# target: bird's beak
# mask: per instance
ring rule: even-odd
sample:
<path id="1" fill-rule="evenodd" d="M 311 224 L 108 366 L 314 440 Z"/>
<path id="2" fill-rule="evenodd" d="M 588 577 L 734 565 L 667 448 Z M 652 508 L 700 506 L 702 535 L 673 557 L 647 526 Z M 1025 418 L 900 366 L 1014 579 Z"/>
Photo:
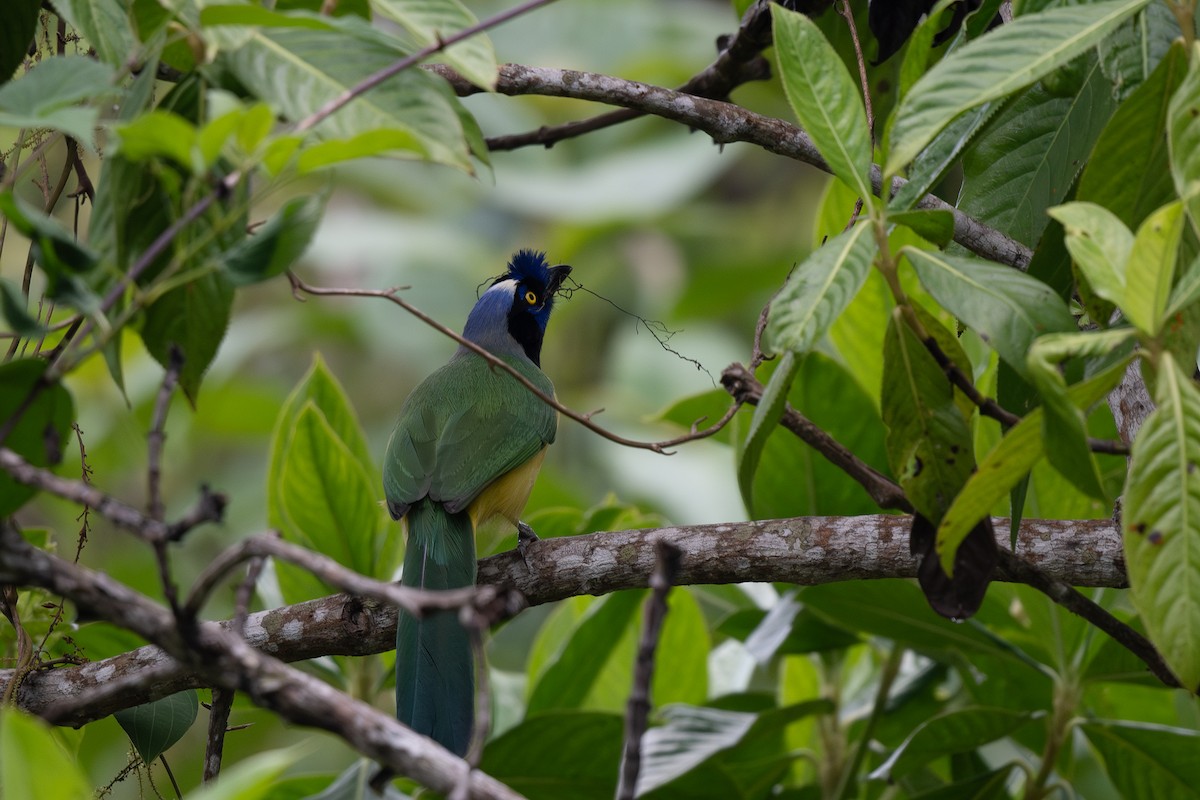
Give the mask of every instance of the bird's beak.
<path id="1" fill-rule="evenodd" d="M 565 278 L 569 276 L 572 270 L 571 266 L 563 264 L 549 267 L 550 274 L 547 289 L 547 294 L 552 295 L 557 292 Z"/>

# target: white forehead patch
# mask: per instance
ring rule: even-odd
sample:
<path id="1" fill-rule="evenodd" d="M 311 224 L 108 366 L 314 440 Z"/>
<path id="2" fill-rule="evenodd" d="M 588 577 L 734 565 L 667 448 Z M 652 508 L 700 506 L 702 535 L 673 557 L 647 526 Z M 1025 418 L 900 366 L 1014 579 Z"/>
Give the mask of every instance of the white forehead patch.
<path id="1" fill-rule="evenodd" d="M 515 294 L 517 286 L 517 280 L 510 278 L 498 283 L 489 288 L 485 294 L 490 294 L 494 292 L 502 294 L 511 299 Z"/>

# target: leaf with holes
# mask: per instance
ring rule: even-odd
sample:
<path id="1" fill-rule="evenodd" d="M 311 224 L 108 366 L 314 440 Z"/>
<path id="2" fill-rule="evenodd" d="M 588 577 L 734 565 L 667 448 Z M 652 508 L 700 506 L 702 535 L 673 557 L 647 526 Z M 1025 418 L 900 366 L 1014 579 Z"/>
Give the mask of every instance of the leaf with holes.
<path id="1" fill-rule="evenodd" d="M 1049 9 L 1040 13 L 1022 16 L 969 43 L 941 61 L 918 81 L 899 106 L 891 133 L 891 144 L 886 170 L 888 175 L 895 175 L 907 164 L 953 119 L 969 109 L 991 100 L 1006 97 L 1038 80 L 1091 48 L 1127 19 L 1147 5 L 1150 0 L 1117 0 Z"/>
<path id="2" fill-rule="evenodd" d="M 1157 407 L 1142 426 L 1132 446 L 1130 466 L 1124 490 L 1123 537 L 1132 597 L 1151 638 L 1183 685 L 1193 691 L 1200 687 L 1200 391 L 1167 352 L 1160 357 L 1155 398 Z"/>
<path id="3" fill-rule="evenodd" d="M 890 320 L 884 344 L 883 419 L 887 429 L 886 446 L 892 471 L 917 511 L 936 525 L 975 467 L 970 429 L 955 400 L 954 390 L 941 368 L 897 310 Z"/>

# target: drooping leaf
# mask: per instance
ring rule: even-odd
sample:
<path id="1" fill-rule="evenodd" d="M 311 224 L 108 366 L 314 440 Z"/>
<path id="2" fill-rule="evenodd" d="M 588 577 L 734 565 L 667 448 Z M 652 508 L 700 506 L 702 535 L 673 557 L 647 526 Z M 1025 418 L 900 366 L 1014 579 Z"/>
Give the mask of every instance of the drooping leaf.
<path id="1" fill-rule="evenodd" d="M 65 800 L 83 800 L 94 796 L 94 792 L 76 759 L 67 753 L 44 721 L 7 704 L 0 707 L 0 796 L 8 798 L 61 798 Z"/>
<path id="2" fill-rule="evenodd" d="M 1126 268 L 1126 287 L 1121 308 L 1126 318 L 1140 330 L 1152 336 L 1160 332 L 1165 321 L 1165 313 L 1174 278 L 1180 240 L 1184 229 L 1184 216 L 1182 203 L 1173 202 L 1150 214 L 1138 229 Z"/>
<path id="3" fill-rule="evenodd" d="M 1065 304 L 1050 287 L 1016 269 L 973 258 L 907 248 L 902 252 L 913 265 L 923 285 L 940 304 L 973 330 L 1022 376 L 1026 377 L 1025 358 L 1033 340 L 1046 333 L 1076 330 L 1075 322 Z"/>
<path id="4" fill-rule="evenodd" d="M 1182 684 L 1193 690 L 1200 686 L 1200 469 L 1200 392 L 1168 352 L 1160 356 L 1155 397 L 1157 408 L 1146 420 L 1133 443 L 1129 470 L 1124 492 L 1123 537 L 1132 597 L 1150 637 Z"/>
<path id="5" fill-rule="evenodd" d="M 942 519 L 937 534 L 942 547 L 951 547 L 965 536 L 978 520 L 991 513 L 991 509 L 1007 495 L 1028 473 L 1045 452 L 1043 410 L 1039 408 L 1030 412 L 1018 423 L 1008 430 L 1000 441 L 981 461 Z M 1097 375 L 1066 389 L 1068 400 L 1072 406 L 1086 408 L 1100 401 L 1120 382 L 1127 361 L 1122 361 Z"/>
<path id="6" fill-rule="evenodd" d="M 1148 4 L 1148 0 L 1115 0 L 1084 5 L 1050 9 L 1037 14 L 1022 16 L 969 43 L 941 61 L 916 84 L 898 108 L 891 134 L 891 145 L 885 173 L 895 175 L 909 162 L 952 120 L 964 111 L 988 101 L 1005 97 L 1034 82 L 1088 50 L 1123 22 Z"/>
<path id="7" fill-rule="evenodd" d="M 1188 72 L 1171 98 L 1168 111 L 1168 136 L 1171 172 L 1174 179 L 1177 194 L 1185 202 L 1194 226 L 1200 226 L 1200 48 L 1200 44 L 1193 43 Z"/>
<path id="8" fill-rule="evenodd" d="M 1095 459 L 1088 445 L 1085 419 L 1082 412 L 1069 399 L 1065 380 L 1057 365 L 1073 357 L 1103 357 L 1118 352 L 1130 343 L 1132 332 L 1128 329 L 1114 329 L 1108 331 L 1068 334 L 1049 334 L 1038 339 L 1030 350 L 1027 363 L 1028 371 L 1043 400 L 1045 451 L 1050 463 L 1079 490 L 1090 496 L 1103 500 L 1105 493 Z"/>
<path id="9" fill-rule="evenodd" d="M 852 78 L 841 60 L 814 22 L 804 15 L 777 5 L 772 7 L 773 37 L 781 80 L 788 100 L 799 121 L 834 174 L 853 188 L 869 207 L 874 203 L 869 174 L 871 163 L 871 140 L 858 81 Z"/>
<path id="10" fill-rule="evenodd" d="M 26 299 L 18 287 L 6 279 L 0 278 L 0 312 L 11 331 L 19 336 L 28 337 L 37 337 L 46 332 L 46 327 L 29 314 L 26 305 Z"/>
<path id="11" fill-rule="evenodd" d="M 151 355 L 166 368 L 172 363 L 172 347 L 178 347 L 184 358 L 179 377 L 179 386 L 194 404 L 197 398 L 202 378 L 214 359 L 228 327 L 235 292 L 227 278 L 217 272 L 210 272 L 166 292 L 151 303 L 145 310 L 145 319 L 140 335 Z"/>
<path id="12" fill-rule="evenodd" d="M 73 277 L 90 272 L 97 264 L 97 256 L 89 247 L 76 241 L 72 234 L 54 219 L 8 192 L 1 192 L 0 197 L 0 211 L 18 231 L 31 239 L 35 248 L 34 255 L 38 263 L 45 271 L 50 285 L 48 291 L 53 297 L 66 290 Z"/>
<path id="13" fill-rule="evenodd" d="M 325 197 L 318 195 L 291 199 L 262 226 L 224 255 L 224 269 L 234 286 L 247 285 L 277 276 L 290 267 L 306 250 L 322 217 Z"/>
<path id="14" fill-rule="evenodd" d="M 892 781 L 902 778 L 936 758 L 972 751 L 1005 736 L 1043 715 L 992 707 L 971 707 L 951 711 L 938 716 L 917 727 L 901 746 L 897 748 L 887 760 L 870 775 L 871 779 Z"/>
<path id="15" fill-rule="evenodd" d="M 422 47 L 446 40 L 449 36 L 477 23 L 476 18 L 467 7 L 457 0 L 378 0 L 374 6 L 378 13 L 393 20 L 403 26 Z M 495 87 L 498 74 L 495 51 L 487 35 L 479 34 L 437 53 L 435 60 L 442 59 L 473 84 L 490 90 Z"/>
<path id="16" fill-rule="evenodd" d="M 59 464 L 75 414 L 72 396 L 61 383 L 55 382 L 43 388 L 15 425 L 3 445 L 36 467 L 47 467 Z M 27 397 L 40 386 L 48 363 L 41 359 L 19 359 L 0 365 L 0 425 L 8 421 L 24 403 Z M 37 493 L 35 488 L 19 484 L 6 472 L 0 470 L 0 518 L 10 515 Z"/>
<path id="17" fill-rule="evenodd" d="M 139 116 L 130 122 L 117 128 L 117 153 L 134 162 L 160 157 L 168 158 L 184 169 L 193 172 L 200 172 L 204 169 L 197 150 L 197 130 L 193 124 L 178 114 L 159 110 L 154 110 Z"/>
<path id="18" fill-rule="evenodd" d="M 1171 48 L 1146 81 L 1119 105 L 1098 139 L 1078 184 L 1077 200 L 1100 204 L 1118 218 L 1130 230 L 1136 229 L 1150 212 L 1172 199 L 1174 195 L 1168 158 L 1167 125 L 1168 103 L 1187 69 L 1185 49 L 1180 45 Z M 1145 13 L 1160 5 L 1154 3 Z"/>
<path id="19" fill-rule="evenodd" d="M 811 349 L 841 312 L 852 300 L 864 281 L 877 248 L 868 224 L 859 224 L 829 241 L 813 253 L 796 268 L 772 303 L 767 332 L 768 345 L 776 352 L 790 351 L 801 352 Z"/>
<path id="20" fill-rule="evenodd" d="M 555 800 L 568 797 L 583 800 L 609 800 L 615 794 L 623 740 L 623 720 L 620 715 L 590 711 L 553 711 L 531 717 L 487 744 L 479 768 L 530 800 Z"/>
<path id="21" fill-rule="evenodd" d="M 1082 723 L 1079 727 L 1090 743 L 1100 755 L 1106 772 L 1122 796 L 1193 800 L 1200 797 L 1200 761 L 1193 757 L 1200 742 L 1200 734 L 1193 730 L 1133 722 L 1098 721 Z"/>
<path id="22" fill-rule="evenodd" d="M 141 705 L 116 712 L 114 716 L 128 736 L 143 762 L 149 764 L 179 740 L 196 720 L 199 704 L 196 690 L 190 689 Z"/>
<path id="23" fill-rule="evenodd" d="M 951 122 L 923 149 L 908 168 L 908 180 L 893 196 L 888 209 L 900 212 L 910 209 L 930 191 L 952 165 L 957 164 L 963 152 L 1001 105 L 998 101 L 983 104 L 967 111 Z"/>
<path id="24" fill-rule="evenodd" d="M 955 402 L 954 391 L 941 368 L 897 310 L 890 321 L 884 349 L 883 420 L 888 429 L 886 445 L 892 471 L 915 508 L 935 525 L 975 467 L 969 426 Z"/>
<path id="25" fill-rule="evenodd" d="M 1108 208 L 1089 202 L 1071 202 L 1049 210 L 1050 215 L 1062 223 L 1066 232 L 1066 246 L 1087 284 L 1089 291 L 1114 304 L 1123 303 L 1126 283 L 1125 268 L 1134 242 L 1133 233 Z M 1106 319 L 1097 322 L 1107 323 Z"/>

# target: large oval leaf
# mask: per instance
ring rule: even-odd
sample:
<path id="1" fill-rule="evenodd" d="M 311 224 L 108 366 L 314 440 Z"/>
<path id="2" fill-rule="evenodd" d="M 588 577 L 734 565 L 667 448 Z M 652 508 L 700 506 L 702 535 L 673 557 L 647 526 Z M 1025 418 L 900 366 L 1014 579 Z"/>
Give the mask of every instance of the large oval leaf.
<path id="1" fill-rule="evenodd" d="M 195 721 L 198 711 L 197 691 L 193 689 L 181 692 L 141 705 L 119 711 L 114 716 L 128 736 L 143 762 L 148 764 L 176 743 L 187 731 Z"/>
<path id="2" fill-rule="evenodd" d="M 1149 0 L 1115 0 L 1108 2 L 1053 8 L 1040 13 L 1021 17 L 969 43 L 940 62 L 919 81 L 901 103 L 892 129 L 886 173 L 895 175 L 908 163 L 952 120 L 964 111 L 991 100 L 1005 97 L 1043 77 L 1095 45 L 1125 20 L 1148 4 Z"/>

